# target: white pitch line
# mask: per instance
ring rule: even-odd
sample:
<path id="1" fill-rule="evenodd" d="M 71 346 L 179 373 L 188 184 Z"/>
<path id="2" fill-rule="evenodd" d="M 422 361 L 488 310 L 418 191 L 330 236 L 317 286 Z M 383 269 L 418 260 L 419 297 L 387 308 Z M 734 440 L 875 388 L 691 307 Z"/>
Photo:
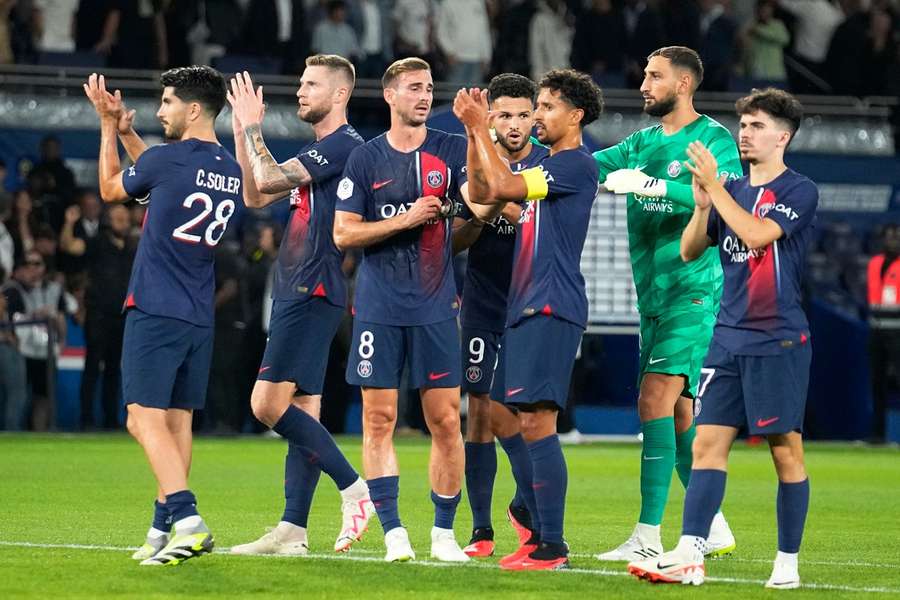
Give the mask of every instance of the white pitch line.
<path id="1" fill-rule="evenodd" d="M 817 561 L 801 559 L 800 565 L 833 566 L 875 568 L 896 569 L 900 568 L 900 564 L 894 563 L 875 563 L 851 561 Z M 732 562 L 742 562 L 771 564 L 773 560 L 765 559 L 736 557 L 728 555 L 711 559 L 712 564 Z M 586 559 L 595 558 L 596 554 L 584 553 L 570 553 L 569 556 L 573 558 L 582 558 Z"/>
<path id="2" fill-rule="evenodd" d="M 126 552 L 135 550 L 137 547 L 99 545 L 38 543 L 0 540 L 0 546 L 45 549 L 64 549 Z M 373 556 L 355 556 L 351 554 L 336 554 L 312 553 L 303 557 L 270 555 L 254 555 L 280 559 L 311 559 L 345 561 L 372 563 L 384 563 L 383 559 Z M 900 593 L 900 588 L 874 587 L 859 587 L 821 583 L 803 583 L 801 588 L 835 591 L 870 593 Z M 473 561 L 466 564 L 437 562 L 417 560 L 412 562 L 412 565 L 437 568 L 460 568 L 498 570 L 497 566 L 492 563 L 477 562 Z M 562 574 L 567 573 L 609 577 L 631 577 L 627 572 L 601 569 L 572 568 L 556 572 Z M 726 583 L 754 585 L 763 585 L 766 580 L 722 577 L 706 577 L 706 581 Z M 214 554 L 228 554 L 229 548 L 225 547 L 214 550 Z M 580 556 L 591 556 L 572 554 L 573 558 Z M 353 554 L 360 553 L 356 549 Z"/>

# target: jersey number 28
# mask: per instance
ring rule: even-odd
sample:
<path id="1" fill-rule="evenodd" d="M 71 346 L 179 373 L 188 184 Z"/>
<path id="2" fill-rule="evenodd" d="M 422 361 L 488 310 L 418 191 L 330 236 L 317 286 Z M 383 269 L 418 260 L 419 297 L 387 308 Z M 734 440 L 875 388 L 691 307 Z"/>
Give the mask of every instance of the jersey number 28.
<path id="1" fill-rule="evenodd" d="M 214 210 L 212 198 L 207 194 L 202 192 L 195 192 L 183 200 L 183 207 L 190 208 L 197 202 L 202 203 L 203 209 L 199 214 L 175 229 L 172 234 L 175 239 L 194 244 L 204 241 L 207 245 L 212 247 L 216 246 L 224 234 L 229 220 L 235 211 L 235 204 L 233 200 L 227 199 L 219 203 Z M 193 229 L 200 226 L 212 212 L 215 212 L 212 221 L 207 225 L 203 236 L 189 232 Z"/>

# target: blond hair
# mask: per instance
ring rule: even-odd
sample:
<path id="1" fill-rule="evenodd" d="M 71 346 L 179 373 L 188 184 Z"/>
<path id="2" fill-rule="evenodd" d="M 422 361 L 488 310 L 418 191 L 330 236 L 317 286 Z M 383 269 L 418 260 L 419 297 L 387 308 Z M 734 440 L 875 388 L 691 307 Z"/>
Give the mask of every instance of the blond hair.
<path id="1" fill-rule="evenodd" d="M 429 63 L 422 59 L 417 57 L 407 57 L 396 61 L 387 68 L 382 78 L 382 82 L 383 88 L 387 88 L 391 86 L 398 76 L 404 73 L 419 71 L 430 71 L 430 67 Z"/>

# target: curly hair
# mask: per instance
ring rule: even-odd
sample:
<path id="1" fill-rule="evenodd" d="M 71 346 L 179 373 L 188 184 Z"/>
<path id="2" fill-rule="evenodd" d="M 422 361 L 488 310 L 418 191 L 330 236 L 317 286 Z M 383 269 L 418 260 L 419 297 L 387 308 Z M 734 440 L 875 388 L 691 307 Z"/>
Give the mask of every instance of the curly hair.
<path id="1" fill-rule="evenodd" d="M 736 111 L 738 115 L 752 114 L 761 111 L 785 125 L 793 136 L 799 128 L 803 117 L 803 108 L 799 100 L 786 91 L 771 87 L 764 89 L 753 89 L 750 94 L 737 100 L 735 104 Z"/>
<path id="2" fill-rule="evenodd" d="M 555 92 L 559 92 L 561 98 L 576 109 L 581 109 L 584 113 L 580 123 L 582 128 L 595 121 L 601 115 L 604 105 L 602 91 L 589 75 L 572 69 L 555 69 L 546 73 L 538 84 L 539 88 L 547 88 Z"/>
<path id="3" fill-rule="evenodd" d="M 513 73 L 503 73 L 492 78 L 488 87 L 489 98 L 492 102 L 498 98 L 502 97 L 519 98 L 526 98 L 533 102 L 537 93 L 537 86 L 532 80 L 524 76 Z"/>
<path id="4" fill-rule="evenodd" d="M 160 75 L 160 82 L 163 87 L 173 87 L 175 96 L 186 102 L 197 102 L 205 108 L 208 114 L 214 118 L 220 113 L 226 102 L 226 82 L 224 77 L 219 71 L 208 66 L 195 66 L 171 68 Z"/>

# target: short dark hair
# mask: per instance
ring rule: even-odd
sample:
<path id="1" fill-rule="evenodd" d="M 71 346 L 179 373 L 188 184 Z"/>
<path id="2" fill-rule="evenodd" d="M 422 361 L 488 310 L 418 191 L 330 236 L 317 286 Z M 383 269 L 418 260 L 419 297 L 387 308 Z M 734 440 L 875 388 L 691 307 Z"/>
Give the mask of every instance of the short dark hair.
<path id="1" fill-rule="evenodd" d="M 753 89 L 750 94 L 737 100 L 735 104 L 736 111 L 738 115 L 752 114 L 761 111 L 767 114 L 787 127 L 793 137 L 799 128 L 803 117 L 803 106 L 796 97 L 786 91 L 771 87 L 763 89 Z"/>
<path id="2" fill-rule="evenodd" d="M 492 78 L 488 86 L 489 100 L 493 101 L 500 97 L 521 98 L 526 98 L 533 102 L 537 93 L 537 86 L 530 78 L 514 73 L 503 73 Z"/>
<path id="3" fill-rule="evenodd" d="M 404 73 L 420 71 L 430 71 L 430 66 L 428 62 L 423 59 L 416 57 L 408 57 L 393 62 L 386 70 L 382 78 L 382 82 L 383 88 L 387 88 L 391 86 L 397 77 Z"/>
<path id="4" fill-rule="evenodd" d="M 321 66 L 329 68 L 330 70 L 342 73 L 347 79 L 350 84 L 351 90 L 355 84 L 355 69 L 352 63 L 347 59 L 339 55 L 331 54 L 316 54 L 306 58 L 305 63 L 306 67 L 315 66 Z"/>
<path id="5" fill-rule="evenodd" d="M 218 115 L 226 103 L 226 82 L 224 76 L 213 67 L 193 65 L 195 66 L 174 68 L 164 72 L 160 77 L 160 82 L 163 87 L 173 87 L 175 96 L 186 102 L 199 102 L 214 119 Z"/>
<path id="6" fill-rule="evenodd" d="M 539 88 L 547 88 L 553 91 L 559 92 L 562 99 L 577 109 L 581 109 L 584 113 L 580 123 L 582 128 L 597 120 L 603 111 L 603 100 L 602 91 L 589 75 L 572 69 L 554 69 L 546 73 L 538 84 Z"/>
<path id="7" fill-rule="evenodd" d="M 704 70 L 702 61 L 698 53 L 693 49 L 683 46 L 667 46 L 656 50 L 648 56 L 648 60 L 656 56 L 660 56 L 669 60 L 673 66 L 690 71 L 695 79 L 695 90 L 701 83 L 704 76 Z"/>

